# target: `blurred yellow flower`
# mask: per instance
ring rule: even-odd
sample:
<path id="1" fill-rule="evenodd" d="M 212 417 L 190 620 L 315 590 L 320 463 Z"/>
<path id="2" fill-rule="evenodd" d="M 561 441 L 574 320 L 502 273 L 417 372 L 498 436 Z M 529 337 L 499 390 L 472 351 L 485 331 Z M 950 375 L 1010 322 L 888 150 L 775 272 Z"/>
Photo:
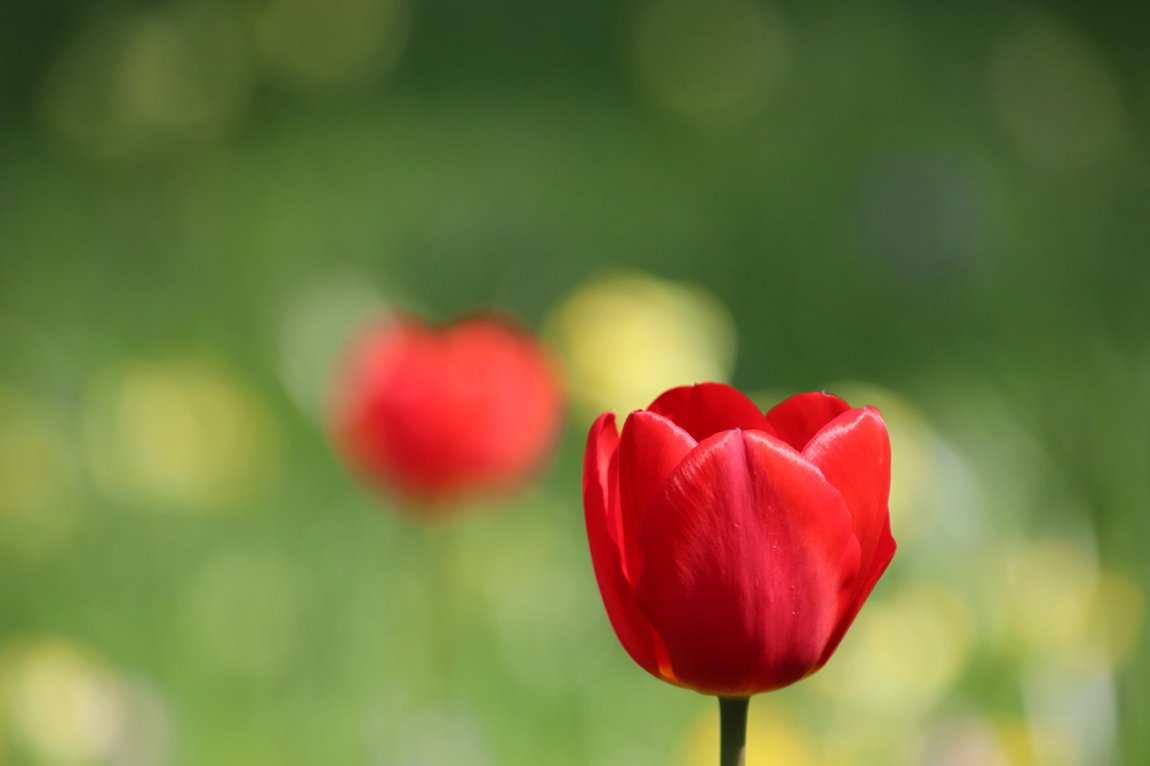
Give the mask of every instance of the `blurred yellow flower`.
<path id="1" fill-rule="evenodd" d="M 782 705 L 763 695 L 752 698 L 748 720 L 746 746 L 746 766 L 821 766 L 825 762 L 807 733 L 800 728 Z M 719 720 L 717 706 L 712 703 L 713 710 L 709 707 L 688 730 L 683 750 L 682 766 L 711 766 L 717 761 L 719 750 Z"/>
<path id="2" fill-rule="evenodd" d="M 611 409 L 622 414 L 647 405 L 661 392 L 674 386 L 707 381 L 726 382 L 733 366 L 735 347 L 735 324 L 724 306 L 712 295 L 693 285 L 661 280 L 634 272 L 596 278 L 577 289 L 554 311 L 547 324 L 547 335 L 552 339 L 563 364 L 572 402 L 590 416 Z"/>
<path id="3" fill-rule="evenodd" d="M 1068 539 L 1049 539 L 1021 544 L 1007 554 L 1005 604 L 1008 623 L 1016 650 L 1033 660 L 1073 664 L 1092 663 L 1097 652 L 1103 650 L 1111 661 L 1118 661 L 1127 655 L 1135 642 L 1140 626 L 1143 598 L 1140 588 L 1132 580 L 1115 573 L 1102 571 L 1092 550 L 1080 542 Z"/>
<path id="4" fill-rule="evenodd" d="M 11 641 L 0 653 L 0 697 L 2 701 L 3 723 L 12 742 L 38 762 L 55 766 L 85 766 L 115 762 L 160 763 L 167 759 L 168 719 L 154 698 L 139 691 L 102 658 L 84 646 L 56 637 L 28 637 Z"/>
<path id="5" fill-rule="evenodd" d="M 944 719 L 932 725 L 924 734 L 913 763 L 934 766 L 1072 766 L 1078 766 L 1079 762 L 1069 752 L 1066 739 L 1058 732 L 1018 718 L 992 718 L 969 714 L 960 717 Z"/>
<path id="6" fill-rule="evenodd" d="M 202 510 L 230 509 L 249 501 L 267 484 L 279 456 L 279 436 L 263 404 L 220 364 L 194 357 L 167 362 L 138 362 L 108 373 L 95 383 L 88 407 L 87 428 L 88 459 L 96 478 L 104 490 L 115 497 L 134 504 Z"/>
<path id="7" fill-rule="evenodd" d="M 1087 621 L 1095 642 L 1106 652 L 1111 662 L 1116 663 L 1128 657 L 1136 644 L 1140 632 L 1144 607 L 1144 598 L 1142 590 L 1136 582 L 1130 578 L 1104 569 L 1100 574 Z"/>
<path id="8" fill-rule="evenodd" d="M 834 657 L 822 672 L 812 679 L 812 686 L 842 702 L 865 708 L 873 714 L 886 713 L 897 717 L 927 715 L 933 704 L 946 694 L 966 665 L 973 647 L 974 628 L 969 610 L 958 592 L 937 584 L 919 582 L 871 603 L 857 621 Z"/>

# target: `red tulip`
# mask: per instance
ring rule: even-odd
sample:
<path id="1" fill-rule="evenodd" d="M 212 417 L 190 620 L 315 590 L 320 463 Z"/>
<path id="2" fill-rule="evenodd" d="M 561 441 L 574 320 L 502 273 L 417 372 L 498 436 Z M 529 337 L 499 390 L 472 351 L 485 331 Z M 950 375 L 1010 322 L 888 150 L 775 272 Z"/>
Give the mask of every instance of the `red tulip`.
<path id="1" fill-rule="evenodd" d="M 584 503 L 593 565 L 608 616 L 624 648 L 646 671 L 673 684 L 724 697 L 742 697 L 786 686 L 815 672 L 827 662 L 896 551 L 889 524 L 890 447 L 884 421 L 874 408 L 857 409 L 826 393 L 804 393 L 785 400 L 765 414 L 731 386 L 709 383 L 666 391 L 648 409 L 632 412 L 619 435 L 612 412 L 599 417 L 590 430 L 585 460 Z"/>
<path id="2" fill-rule="evenodd" d="M 371 330 L 354 345 L 332 416 L 335 441 L 345 460 L 370 479 L 394 489 L 425 508 L 438 501 L 451 500 L 478 492 L 505 490 L 525 481 L 540 465 L 555 440 L 562 413 L 560 381 L 544 349 L 532 334 L 508 319 L 484 316 L 466 319 L 443 328 L 430 328 L 411 317 L 399 317 Z"/>

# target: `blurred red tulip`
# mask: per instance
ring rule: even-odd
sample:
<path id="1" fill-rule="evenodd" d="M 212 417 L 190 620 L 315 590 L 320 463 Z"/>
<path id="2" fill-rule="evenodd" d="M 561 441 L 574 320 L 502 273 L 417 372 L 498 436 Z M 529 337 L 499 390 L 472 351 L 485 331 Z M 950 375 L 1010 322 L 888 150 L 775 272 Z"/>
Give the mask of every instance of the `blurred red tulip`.
<path id="1" fill-rule="evenodd" d="M 619 435 L 613 412 L 600 416 L 590 430 L 585 462 L 584 503 L 593 565 L 609 618 L 623 646 L 637 663 L 662 680 L 710 694 L 737 698 L 786 686 L 816 671 L 826 663 L 895 553 L 887 506 L 890 480 L 890 446 L 883 419 L 874 408 L 854 409 L 834 395 L 807 392 L 785 400 L 764 415 L 748 398 L 729 386 L 709 383 L 666 391 L 648 409 L 632 412 Z"/>
<path id="2" fill-rule="evenodd" d="M 524 481 L 538 468 L 553 445 L 562 417 L 561 383 L 540 342 L 529 332 L 505 317 L 481 316 L 465 319 L 443 328 L 431 328 L 410 317 L 397 317 L 370 331 L 353 346 L 343 379 L 339 380 L 332 420 L 336 444 L 344 459 L 369 479 L 395 490 L 424 509 L 474 493 L 506 490 Z"/>

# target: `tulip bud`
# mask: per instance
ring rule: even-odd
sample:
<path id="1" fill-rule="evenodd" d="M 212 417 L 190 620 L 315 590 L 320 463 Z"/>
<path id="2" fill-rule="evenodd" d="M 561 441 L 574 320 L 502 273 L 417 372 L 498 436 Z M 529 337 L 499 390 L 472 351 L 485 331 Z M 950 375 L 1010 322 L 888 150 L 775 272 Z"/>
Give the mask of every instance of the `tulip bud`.
<path id="1" fill-rule="evenodd" d="M 333 440 L 342 458 L 368 480 L 393 490 L 423 509 L 474 494 L 511 489 L 525 481 L 540 466 L 554 442 L 561 421 L 562 401 L 560 381 L 543 347 L 530 332 L 505 317 L 486 316 L 471 317 L 441 328 L 432 328 L 411 317 L 400 316 L 372 328 L 354 343 L 338 385 L 331 417 Z"/>
<path id="2" fill-rule="evenodd" d="M 612 412 L 601 415 L 591 427 L 585 459 L 584 502 L 592 560 L 608 616 L 624 648 L 646 671 L 670 683 L 726 698 L 740 698 L 783 687 L 812 674 L 827 662 L 895 553 L 889 518 L 890 448 L 885 424 L 875 408 L 856 409 L 828 393 L 808 393 L 789 398 L 765 414 L 731 386 L 708 383 L 666 391 L 649 408 L 630 413 L 620 435 Z"/>

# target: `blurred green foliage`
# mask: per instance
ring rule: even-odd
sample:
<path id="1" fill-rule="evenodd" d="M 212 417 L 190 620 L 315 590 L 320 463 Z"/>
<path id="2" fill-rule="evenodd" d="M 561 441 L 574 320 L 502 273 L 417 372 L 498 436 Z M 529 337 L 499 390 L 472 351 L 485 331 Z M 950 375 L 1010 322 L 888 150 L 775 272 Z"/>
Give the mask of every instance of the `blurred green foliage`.
<path id="1" fill-rule="evenodd" d="M 0 764 L 693 764 L 696 723 L 712 716 L 712 702 L 650 680 L 618 648 L 596 594 L 582 532 L 579 468 L 588 413 L 577 404 L 550 473 L 525 495 L 426 529 L 352 482 L 327 449 L 320 413 L 329 366 L 357 322 L 383 303 L 441 318 L 495 304 L 541 328 L 577 287 L 620 267 L 699 287 L 727 308 L 738 340 L 732 381 L 752 391 L 790 392 L 860 382 L 906 412 L 909 446 L 895 452 L 895 482 L 909 482 L 900 554 L 845 644 L 841 664 L 859 694 L 801 686 L 762 701 L 779 733 L 825 743 L 842 763 L 872 763 L 876 751 L 903 763 L 1132 764 L 1150 761 L 1150 657 L 1140 625 L 1150 513 L 1150 204 L 1148 10 L 1131 4 L 976 3 L 945 8 L 902 2 L 812 4 L 685 0 L 565 3 L 357 0 L 5 3 L 0 22 Z M 905 682 L 849 673 L 884 660 L 866 632 L 933 647 Z M 873 740 L 845 747 L 861 725 Z"/>

